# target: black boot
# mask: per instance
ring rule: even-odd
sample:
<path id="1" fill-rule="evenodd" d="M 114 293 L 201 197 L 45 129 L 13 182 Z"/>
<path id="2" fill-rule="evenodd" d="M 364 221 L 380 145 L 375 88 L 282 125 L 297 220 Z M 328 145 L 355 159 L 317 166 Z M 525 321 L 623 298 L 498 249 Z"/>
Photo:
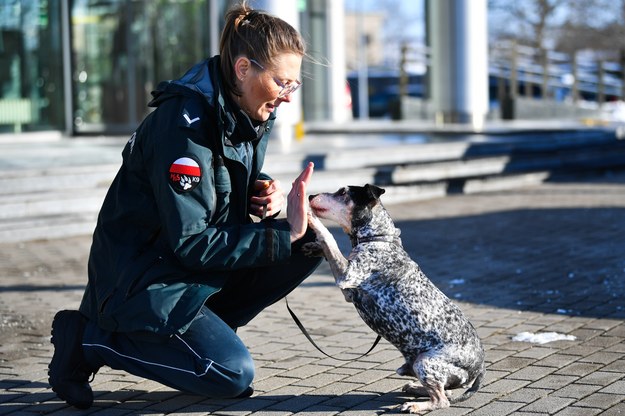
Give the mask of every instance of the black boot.
<path id="1" fill-rule="evenodd" d="M 52 324 L 51 341 L 55 348 L 53 357 L 49 365 L 49 382 L 53 390 L 59 398 L 71 405 L 81 409 L 88 409 L 93 404 L 93 393 L 88 380 L 97 370 L 90 369 L 85 360 L 82 348 L 82 338 L 87 319 L 78 311 L 64 310 L 58 312 L 55 316 Z"/>

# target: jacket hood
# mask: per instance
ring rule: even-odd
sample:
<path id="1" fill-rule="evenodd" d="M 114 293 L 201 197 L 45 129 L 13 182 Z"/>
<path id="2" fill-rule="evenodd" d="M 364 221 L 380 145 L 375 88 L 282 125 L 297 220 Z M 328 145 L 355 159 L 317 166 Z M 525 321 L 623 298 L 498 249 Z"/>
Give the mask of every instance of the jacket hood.
<path id="1" fill-rule="evenodd" d="M 214 95 L 214 91 L 213 82 L 211 76 L 211 72 L 209 69 L 210 60 L 205 60 L 195 65 L 186 72 L 180 79 L 172 81 L 173 84 L 180 85 L 197 92 L 203 95 L 208 102 L 212 102 Z M 215 63 L 215 67 L 218 67 L 218 58 L 214 58 Z"/>
<path id="2" fill-rule="evenodd" d="M 176 95 L 188 95 L 190 90 L 200 94 L 212 105 L 216 94 L 210 67 L 218 68 L 218 57 L 205 60 L 198 63 L 192 67 L 179 79 L 159 83 L 155 91 L 152 91 L 153 98 L 148 105 L 151 107 L 156 107 L 165 100 Z"/>

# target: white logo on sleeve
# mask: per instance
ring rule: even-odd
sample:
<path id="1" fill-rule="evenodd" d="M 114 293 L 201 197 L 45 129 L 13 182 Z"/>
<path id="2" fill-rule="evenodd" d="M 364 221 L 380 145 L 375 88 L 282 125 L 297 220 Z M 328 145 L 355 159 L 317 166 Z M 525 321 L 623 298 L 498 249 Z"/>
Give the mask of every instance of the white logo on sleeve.
<path id="1" fill-rule="evenodd" d="M 200 120 L 200 118 L 198 117 L 194 117 L 196 118 L 191 119 L 188 114 L 184 113 L 183 116 L 187 122 L 189 126 L 194 123 Z"/>

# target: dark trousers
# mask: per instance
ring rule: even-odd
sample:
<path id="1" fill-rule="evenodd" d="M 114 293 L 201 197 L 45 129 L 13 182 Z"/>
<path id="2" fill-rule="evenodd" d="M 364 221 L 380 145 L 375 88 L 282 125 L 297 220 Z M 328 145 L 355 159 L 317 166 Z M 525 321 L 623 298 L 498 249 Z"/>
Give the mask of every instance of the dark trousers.
<path id="1" fill-rule="evenodd" d="M 240 271 L 234 274 L 220 292 L 211 296 L 184 334 L 160 338 L 140 334 L 108 332 L 100 329 L 94 321 L 88 323 L 83 336 L 83 347 L 87 361 L 94 369 L 104 365 L 155 381 L 181 391 L 213 398 L 230 398 L 238 396 L 250 386 L 254 377 L 254 363 L 248 350 L 235 332 L 236 328 L 243 326 L 265 308 L 286 296 L 314 271 L 321 259 L 305 257 L 299 249 L 302 243 L 315 238 L 308 233 L 303 239 L 294 244 L 290 261 L 286 264 Z"/>

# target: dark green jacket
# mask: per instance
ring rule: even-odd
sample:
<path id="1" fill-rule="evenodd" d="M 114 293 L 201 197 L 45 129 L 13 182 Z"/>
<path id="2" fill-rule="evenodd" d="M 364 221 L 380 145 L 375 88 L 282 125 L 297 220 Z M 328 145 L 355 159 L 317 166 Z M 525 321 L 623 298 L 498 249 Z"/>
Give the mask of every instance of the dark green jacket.
<path id="1" fill-rule="evenodd" d="M 98 218 L 88 265 L 88 284 L 79 310 L 108 331 L 146 331 L 167 335 L 184 332 L 208 297 L 220 289 L 232 271 L 288 261 L 291 249 L 288 224 L 284 221 L 268 220 L 254 223 L 248 215 L 249 201 L 255 179 L 269 177 L 260 173 L 275 115 L 256 129 L 243 112 L 224 98 L 219 77 L 219 56 L 195 65 L 179 80 L 160 84 L 150 105 L 156 108 L 141 124 L 123 150 L 123 163 L 107 194 Z M 244 141 L 252 144 L 253 153 L 245 152 Z"/>

